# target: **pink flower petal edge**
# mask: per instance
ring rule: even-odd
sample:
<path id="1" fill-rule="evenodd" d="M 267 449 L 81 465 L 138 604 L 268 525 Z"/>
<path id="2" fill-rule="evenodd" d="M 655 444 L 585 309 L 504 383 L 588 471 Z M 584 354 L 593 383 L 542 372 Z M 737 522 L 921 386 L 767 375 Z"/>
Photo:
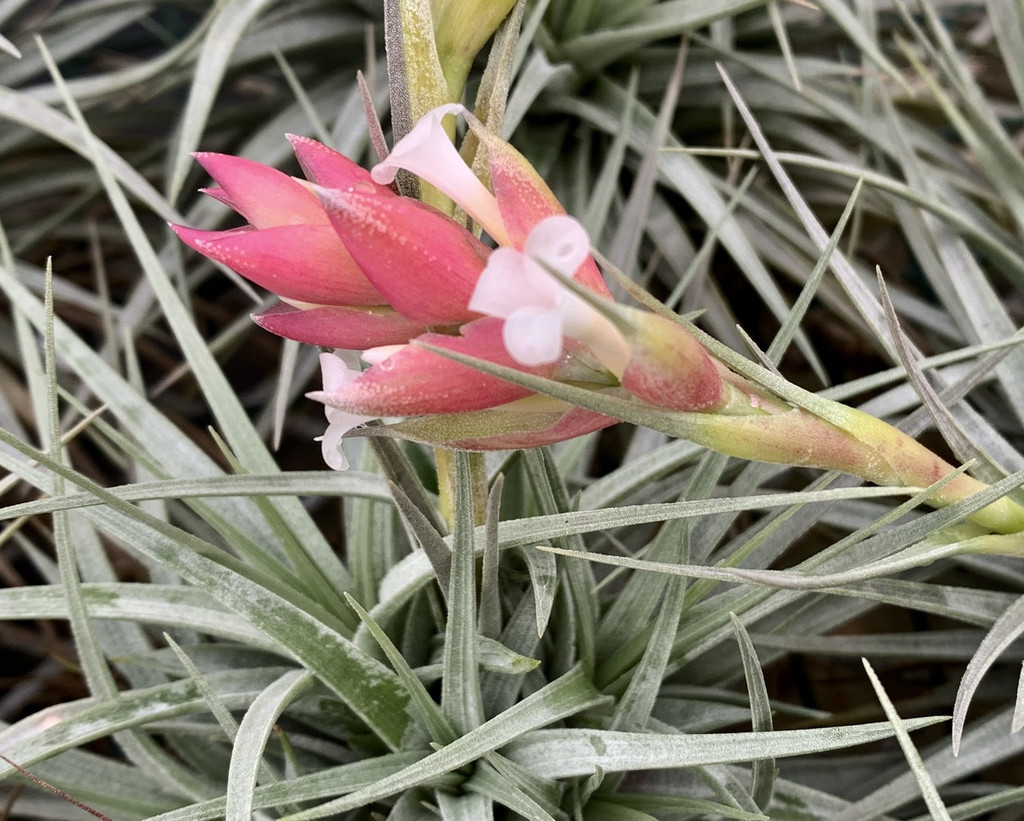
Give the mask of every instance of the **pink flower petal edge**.
<path id="1" fill-rule="evenodd" d="M 397 196 L 385 185 L 380 185 L 374 181 L 369 171 L 339 152 L 313 139 L 299 135 L 290 134 L 286 135 L 290 143 L 304 173 L 308 179 L 320 186 L 345 190 L 358 187 L 381 196 Z"/>
<path id="2" fill-rule="evenodd" d="M 216 198 L 228 203 L 253 226 L 261 229 L 279 225 L 298 224 L 326 224 L 327 220 L 315 197 L 297 180 L 278 170 L 249 159 L 210 152 L 197 152 L 193 156 L 220 186 L 223 193 Z"/>
<path id="3" fill-rule="evenodd" d="M 204 231 L 171 224 L 172 229 L 188 245 L 203 254 L 226 265 L 248 279 L 286 299 L 311 303 L 334 305 L 380 305 L 386 302 L 385 297 L 371 284 L 329 224 L 275 226 L 259 230 L 248 228 L 233 229 L 228 231 Z"/>
<path id="4" fill-rule="evenodd" d="M 309 308 L 299 308 L 283 303 L 251 316 L 253 321 L 265 330 L 283 337 L 308 344 L 347 350 L 363 350 L 386 345 L 403 344 L 427 331 L 426 326 L 410 321 L 387 306 L 360 308 L 344 306 L 321 306 Z"/>
<path id="5" fill-rule="evenodd" d="M 529 390 L 454 361 L 417 345 L 407 345 L 361 374 L 359 378 L 345 383 L 335 389 L 326 389 L 307 394 L 310 398 L 349 412 L 384 417 L 416 416 L 426 414 L 444 414 L 492 407 L 532 394 Z M 511 359 L 502 343 L 500 322 L 483 318 L 462 328 L 463 336 L 458 337 L 429 333 L 418 337 L 417 341 L 506 366 L 525 370 Z"/>

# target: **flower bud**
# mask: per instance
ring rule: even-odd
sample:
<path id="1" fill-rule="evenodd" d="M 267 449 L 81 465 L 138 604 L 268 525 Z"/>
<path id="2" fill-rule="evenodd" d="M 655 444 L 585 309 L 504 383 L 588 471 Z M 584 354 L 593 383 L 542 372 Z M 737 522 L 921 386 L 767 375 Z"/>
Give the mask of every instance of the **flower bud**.
<path id="1" fill-rule="evenodd" d="M 439 60 L 453 99 L 457 99 L 476 55 L 495 31 L 515 3 L 515 0 L 431 0 L 436 46 Z"/>
<path id="2" fill-rule="evenodd" d="M 680 325 L 657 314 L 618 306 L 626 315 L 630 330 L 622 330 L 630 348 L 630 357 L 620 380 L 623 387 L 637 397 L 659 406 L 682 411 L 706 411 L 720 408 L 725 404 L 727 395 L 717 365 L 700 343 Z"/>

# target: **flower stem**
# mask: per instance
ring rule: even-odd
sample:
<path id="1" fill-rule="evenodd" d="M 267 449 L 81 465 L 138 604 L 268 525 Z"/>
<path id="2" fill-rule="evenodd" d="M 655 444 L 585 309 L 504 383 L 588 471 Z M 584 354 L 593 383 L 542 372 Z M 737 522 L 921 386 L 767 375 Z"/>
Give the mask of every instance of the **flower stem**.
<path id="1" fill-rule="evenodd" d="M 454 451 L 442 448 L 434 448 L 438 479 L 438 484 L 440 503 L 440 511 L 450 530 L 454 527 L 455 515 L 455 495 L 456 483 Z M 471 452 L 468 457 L 473 490 L 474 512 L 474 525 L 480 525 L 484 523 L 488 490 L 486 470 L 483 453 Z"/>

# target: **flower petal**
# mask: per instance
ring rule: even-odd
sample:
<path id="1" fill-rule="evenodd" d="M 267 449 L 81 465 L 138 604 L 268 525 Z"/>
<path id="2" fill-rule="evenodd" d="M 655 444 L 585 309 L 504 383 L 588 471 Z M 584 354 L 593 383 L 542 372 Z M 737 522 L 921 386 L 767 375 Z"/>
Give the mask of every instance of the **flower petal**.
<path id="1" fill-rule="evenodd" d="M 328 413 L 328 426 L 323 435 L 317 438 L 321 443 L 321 449 L 322 457 L 329 468 L 336 470 L 346 470 L 350 466 L 343 448 L 343 439 L 345 434 L 360 423 L 349 424 L 345 418 L 349 415 L 335 409 L 329 409 L 334 413 Z"/>
<path id="2" fill-rule="evenodd" d="M 222 193 L 215 198 L 228 203 L 252 225 L 257 228 L 294 224 L 327 224 L 327 219 L 315 196 L 295 179 L 276 169 L 248 159 L 210 152 L 197 152 L 193 156 L 221 187 Z"/>
<path id="3" fill-rule="evenodd" d="M 477 314 L 468 308 L 469 300 L 489 254 L 489 249 L 461 225 L 430 206 L 405 197 L 382 198 L 357 191 L 317 189 L 337 234 L 367 277 L 394 308 L 411 320 L 430 325 L 450 325 L 476 318 Z"/>
<path id="4" fill-rule="evenodd" d="M 328 428 L 320 439 L 322 443 L 322 454 L 325 461 L 330 468 L 337 470 L 346 470 L 349 464 L 342 447 L 342 439 L 349 430 L 374 418 L 350 413 L 331 407 L 325 407 L 325 415 L 328 421 Z M 325 390 L 334 391 L 355 380 L 361 375 L 360 371 L 349 367 L 341 357 L 330 353 L 320 354 L 320 363 Z"/>
<path id="5" fill-rule="evenodd" d="M 425 326 L 412 322 L 386 306 L 373 306 L 366 308 L 327 306 L 301 309 L 282 303 L 251 317 L 257 325 L 274 334 L 308 344 L 350 350 L 363 350 L 385 345 L 402 344 L 427 331 Z"/>
<path id="6" fill-rule="evenodd" d="M 510 356 L 521 365 L 532 367 L 557 363 L 563 356 L 563 326 L 561 314 L 556 308 L 545 310 L 540 308 L 526 307 L 515 311 L 505 319 L 503 330 L 503 341 Z"/>
<path id="7" fill-rule="evenodd" d="M 233 210 L 239 211 L 225 190 L 219 187 L 214 186 L 210 187 L 204 187 L 197 190 L 202 193 L 220 202 Z"/>
<path id="8" fill-rule="evenodd" d="M 173 229 L 186 244 L 203 254 L 226 265 L 257 284 L 287 299 L 325 305 L 381 305 L 387 301 L 372 285 L 349 254 L 330 225 L 289 225 L 257 230 L 245 228 L 226 231 L 202 231 L 172 224 Z"/>
<path id="9" fill-rule="evenodd" d="M 497 248 L 488 257 L 487 263 L 477 282 L 469 303 L 469 309 L 492 316 L 507 317 L 517 310 L 528 307 L 552 308 L 557 304 L 557 282 L 535 263 L 520 252 L 510 248 Z"/>
<path id="10" fill-rule="evenodd" d="M 561 358 L 563 335 L 579 340 L 589 347 L 609 370 L 620 374 L 628 357 L 624 340 L 612 324 L 589 305 L 560 283 L 559 274 L 567 279 L 585 270 L 586 263 L 591 262 L 588 236 L 579 221 L 563 214 L 547 217 L 537 224 L 527 237 L 522 251 L 510 248 L 497 249 L 491 256 L 469 302 L 469 307 L 487 315 L 507 318 L 504 336 L 510 354 L 521 364 L 532 366 L 552 363 Z"/>
<path id="11" fill-rule="evenodd" d="M 388 344 L 380 346 L 376 346 L 362 351 L 359 357 L 369 365 L 376 365 L 381 363 L 400 351 L 408 344 L 408 342 L 397 344 Z"/>
<path id="12" fill-rule="evenodd" d="M 440 106 L 421 117 L 412 130 L 394 145 L 389 156 L 371 170 L 372 178 L 380 184 L 391 184 L 398 170 L 403 169 L 416 175 L 449 197 L 477 222 L 498 244 L 507 244 L 507 235 L 495 198 L 473 173 L 458 153 L 442 124 L 444 117 L 467 112 L 463 106 L 454 103 Z"/>
<path id="13" fill-rule="evenodd" d="M 426 414 L 444 414 L 490 407 L 529 395 L 529 390 L 481 372 L 411 343 L 380 363 L 363 372 L 359 378 L 334 390 L 307 394 L 310 398 L 352 413 L 380 416 L 406 416 Z M 432 333 L 423 335 L 417 341 L 522 370 L 508 355 L 501 339 L 501 322 L 485 318 L 465 326 L 461 338 Z"/>
<path id="14" fill-rule="evenodd" d="M 571 277 L 589 256 L 590 246 L 589 238 L 581 223 L 577 220 L 563 213 L 547 217 L 536 224 L 527 237 L 523 247 L 523 254 L 550 268 L 566 277 Z"/>
<path id="15" fill-rule="evenodd" d="M 386 185 L 380 185 L 374 182 L 369 171 L 339 152 L 313 139 L 298 135 L 286 135 L 307 178 L 320 186 L 346 190 L 357 187 L 384 196 L 396 196 Z"/>

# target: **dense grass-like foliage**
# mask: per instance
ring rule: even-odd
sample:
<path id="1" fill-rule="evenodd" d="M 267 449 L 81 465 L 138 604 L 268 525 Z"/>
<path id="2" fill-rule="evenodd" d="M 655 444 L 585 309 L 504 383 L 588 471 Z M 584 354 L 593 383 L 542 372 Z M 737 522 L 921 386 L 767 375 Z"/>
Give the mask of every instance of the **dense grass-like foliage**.
<path id="1" fill-rule="evenodd" d="M 1024 9 L 1000 0 L 850 1 L 524 0 L 471 71 L 466 99 L 504 105 L 503 133 L 533 161 L 609 263 L 731 350 L 806 389 L 885 417 L 994 487 L 989 496 L 931 511 L 925 489 L 868 487 L 850 477 L 727 458 L 652 430 L 622 425 L 545 450 L 455 458 L 457 514 L 444 522 L 431 450 L 388 439 L 355 439 L 353 470 L 332 474 L 319 464 L 323 410 L 301 396 L 314 385 L 318 351 L 268 336 L 248 320 L 270 297 L 181 246 L 166 223 L 225 228 L 227 208 L 194 192 L 206 182 L 190 153 L 228 151 L 297 173 L 285 133 L 309 134 L 366 164 L 372 160 L 357 70 L 386 125 L 389 111 L 382 10 L 375 0 L 83 2 L 0 0 L 0 600 L 1 819 L 84 818 L 83 811 L 25 776 L 25 770 L 112 819 L 388 818 L 464 820 L 1017 818 L 1024 804 L 1018 638 L 1024 630 L 1024 571 L 965 516 L 1024 482 L 1024 355 L 1017 346 L 1024 307 Z M 514 51 L 507 104 L 488 71 Z M 488 478 L 487 510 L 473 509 L 472 473 Z"/>

